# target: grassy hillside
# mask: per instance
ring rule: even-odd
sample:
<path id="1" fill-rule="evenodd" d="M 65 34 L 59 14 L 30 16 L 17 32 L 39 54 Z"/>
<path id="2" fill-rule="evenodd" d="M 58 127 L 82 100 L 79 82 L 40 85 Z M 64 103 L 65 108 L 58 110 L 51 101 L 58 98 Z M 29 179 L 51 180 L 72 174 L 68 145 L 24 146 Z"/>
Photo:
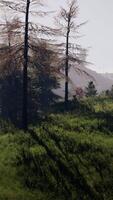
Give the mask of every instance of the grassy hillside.
<path id="1" fill-rule="evenodd" d="M 10 133 L 5 134 L 0 136 L 0 200 L 21 200 L 19 199 L 26 200 L 35 200 L 42 199 L 46 196 L 38 192 L 38 194 L 37 196 L 37 192 L 32 192 L 23 186 L 22 182 L 17 172 L 18 172 L 17 162 L 17 158 L 19 154 L 19 152 L 22 147 L 22 139 L 24 142 L 24 138 L 26 140 L 27 138 L 22 134 L 18 132 L 17 134 L 13 135 Z M 18 135 L 20 134 L 20 136 Z M 39 195 L 39 199 L 38 197 Z"/>
<path id="2" fill-rule="evenodd" d="M 112 130 L 107 127 L 106 120 L 97 117 L 93 115 L 87 116 L 87 115 L 63 114 L 59 114 L 55 115 L 50 115 L 47 120 L 37 127 L 34 127 L 30 129 L 29 133 L 25 134 L 19 131 L 12 131 L 7 129 L 6 132 L 2 129 L 0 137 L 0 200 L 20 200 L 18 199 L 27 200 L 50 200 L 54 199 L 58 200 L 62 199 L 85 200 L 112 200 L 113 194 L 113 141 Z"/>

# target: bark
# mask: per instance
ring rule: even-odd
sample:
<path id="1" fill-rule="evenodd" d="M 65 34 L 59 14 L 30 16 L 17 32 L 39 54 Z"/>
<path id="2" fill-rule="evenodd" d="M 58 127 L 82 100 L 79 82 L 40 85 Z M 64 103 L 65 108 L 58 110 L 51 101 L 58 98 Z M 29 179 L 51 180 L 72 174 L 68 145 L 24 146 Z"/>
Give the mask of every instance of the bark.
<path id="1" fill-rule="evenodd" d="M 26 132 L 28 128 L 28 111 L 27 113 L 28 107 L 28 38 L 29 22 L 29 14 L 30 0 L 27 0 L 26 10 L 25 23 L 25 31 L 24 46 L 24 60 L 23 75 L 23 109 L 22 122 L 23 130 Z"/>
<path id="2" fill-rule="evenodd" d="M 66 56 L 65 71 L 65 110 L 68 110 L 68 98 L 69 94 L 68 87 L 68 82 L 69 76 L 68 78 L 69 66 L 69 40 L 70 26 L 70 17 L 69 15 L 68 20 L 67 32 L 66 39 Z"/>

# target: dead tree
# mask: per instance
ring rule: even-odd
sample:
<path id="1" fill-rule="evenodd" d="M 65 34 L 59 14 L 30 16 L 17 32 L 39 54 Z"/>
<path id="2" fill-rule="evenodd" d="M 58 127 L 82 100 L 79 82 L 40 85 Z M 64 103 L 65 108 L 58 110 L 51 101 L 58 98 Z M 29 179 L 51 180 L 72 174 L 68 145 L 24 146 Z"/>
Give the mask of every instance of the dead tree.
<path id="1" fill-rule="evenodd" d="M 80 60 L 78 55 L 76 54 L 75 56 L 74 50 L 74 48 L 77 53 L 78 47 L 78 45 L 77 45 L 73 42 L 76 37 L 77 39 L 78 33 L 79 32 L 77 32 L 80 26 L 84 24 L 84 23 L 77 25 L 76 20 L 78 12 L 78 8 L 76 0 L 72 0 L 67 2 L 67 8 L 61 8 L 60 12 L 56 18 L 56 20 L 57 24 L 60 29 L 60 37 L 65 37 L 65 42 L 60 45 L 63 46 L 65 53 L 65 60 L 64 58 L 65 64 L 64 63 L 65 69 L 65 109 L 68 110 L 68 107 L 69 91 L 68 87 L 69 83 L 69 68 L 70 64 L 69 61 L 73 62 L 72 61 L 80 63 Z M 71 42 L 70 40 L 71 38 Z"/>

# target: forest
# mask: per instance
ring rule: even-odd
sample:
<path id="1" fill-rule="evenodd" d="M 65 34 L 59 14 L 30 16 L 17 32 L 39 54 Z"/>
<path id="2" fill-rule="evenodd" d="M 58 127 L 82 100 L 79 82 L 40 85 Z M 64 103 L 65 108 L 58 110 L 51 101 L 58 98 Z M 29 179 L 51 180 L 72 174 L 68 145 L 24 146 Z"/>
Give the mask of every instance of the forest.
<path id="1" fill-rule="evenodd" d="M 77 42 L 81 27 L 86 25 L 86 21 L 78 23 L 79 6 L 77 0 L 70 0 L 56 12 L 50 11 L 45 1 L 35 0 L 0 0 L 0 9 L 2 13 L 0 20 L 0 200 L 92 200 L 113 200 L 113 85 L 107 90 L 99 92 L 96 86 L 95 77 L 88 73 L 83 66 L 87 66 L 89 62 L 87 58 L 88 51 Z M 78 86 L 74 86 L 70 78 L 69 73 L 72 68 L 81 76 L 86 78 L 88 83 L 84 88 Z M 48 25 L 46 18 L 55 22 L 51 25 Z M 58 91 L 63 86 L 63 91 L 62 95 Z M 69 90 L 72 85 L 73 93 Z"/>

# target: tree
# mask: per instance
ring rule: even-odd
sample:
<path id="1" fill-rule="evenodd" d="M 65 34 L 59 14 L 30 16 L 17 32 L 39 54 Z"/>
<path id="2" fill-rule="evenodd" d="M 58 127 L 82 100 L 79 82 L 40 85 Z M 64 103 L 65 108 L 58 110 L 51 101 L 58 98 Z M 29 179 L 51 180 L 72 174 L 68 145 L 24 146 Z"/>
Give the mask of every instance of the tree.
<path id="1" fill-rule="evenodd" d="M 43 6 L 43 3 L 38 0 L 19 0 L 19 3 L 15 1 L 13 1 L 1 0 L 0 3 L 2 6 L 6 6 L 10 9 L 14 10 L 14 11 L 23 13 L 25 14 L 24 31 L 24 48 L 23 65 L 23 112 L 22 117 L 23 127 L 24 131 L 27 131 L 28 125 L 28 90 L 28 68 L 29 56 L 28 54 L 30 38 L 29 30 L 32 29 L 32 31 L 36 32 L 38 29 L 38 32 L 48 32 L 48 28 L 44 29 L 44 27 L 38 28 L 40 27 L 35 26 L 34 27 L 32 23 L 30 23 L 29 16 L 32 12 L 32 10 L 30 10 L 31 6 L 31 5 L 36 6 L 36 4 L 40 6 Z M 37 9 L 33 9 L 33 11 L 35 14 L 44 15 L 46 14 L 46 12 L 40 11 L 35 10 Z"/>
<path id="2" fill-rule="evenodd" d="M 77 87 L 75 91 L 75 97 L 78 99 L 80 99 L 84 97 L 84 91 L 81 87 Z"/>
<path id="3" fill-rule="evenodd" d="M 113 99 L 113 84 L 110 90 L 106 90 L 105 92 L 106 96 L 107 96 L 112 99 Z"/>
<path id="4" fill-rule="evenodd" d="M 11 121 L 13 124 L 19 127 L 21 126 L 21 116 L 22 106 L 21 108 L 22 102 L 22 72 L 19 70 L 17 69 L 13 71 L 12 70 L 10 74 L 7 74 L 7 76 L 0 77 L 0 115 L 3 119 Z"/>
<path id="5" fill-rule="evenodd" d="M 61 8 L 60 12 L 57 18 L 56 19 L 57 23 L 60 28 L 60 38 L 61 36 L 65 37 L 66 41 L 63 43 L 62 44 L 63 47 L 65 52 L 65 60 L 64 58 L 65 64 L 64 63 L 65 69 L 65 109 L 68 110 L 68 101 L 69 91 L 68 87 L 69 81 L 69 69 L 74 61 L 74 63 L 79 63 L 83 62 L 83 61 L 79 59 L 79 55 L 78 52 L 81 48 L 80 45 L 76 45 L 74 39 L 76 39 L 78 35 L 77 30 L 78 32 L 79 27 L 84 24 L 84 23 L 77 25 L 76 21 L 74 20 L 77 18 L 78 10 L 77 2 L 76 0 L 72 0 L 67 2 L 67 8 Z M 71 42 L 70 40 L 71 38 Z"/>
<path id="6" fill-rule="evenodd" d="M 57 70 L 56 59 L 58 59 L 56 52 L 55 52 L 50 48 L 48 44 L 44 42 L 38 41 L 37 46 L 36 43 L 34 49 L 32 50 L 31 55 L 29 62 L 28 75 L 28 123 L 37 122 L 37 121 L 41 112 L 43 115 L 50 110 L 50 106 L 54 104 L 58 99 L 59 98 L 53 91 L 53 90 L 58 88 L 59 86 L 57 74 Z M 12 60 L 11 58 L 10 61 L 10 66 L 9 64 L 8 57 L 7 59 L 5 63 L 4 62 L 5 67 L 0 65 L 1 70 L 0 77 L 0 116 L 6 120 L 10 121 L 14 124 L 19 127 L 21 127 L 22 102 L 22 69 L 19 67 L 21 63 L 17 63 L 18 59 L 16 61 L 14 56 L 18 56 L 13 54 Z"/>
<path id="7" fill-rule="evenodd" d="M 96 96 L 97 95 L 97 91 L 93 82 L 94 81 L 90 81 L 88 84 L 88 87 L 86 87 L 86 96 L 88 97 L 92 96 Z"/>
<path id="8" fill-rule="evenodd" d="M 59 86 L 58 78 L 57 73 L 58 75 L 57 70 L 56 59 L 58 59 L 58 57 L 56 53 L 53 49 L 50 48 L 48 43 L 40 41 L 41 42 L 38 41 L 37 45 L 35 44 L 34 50 L 33 48 L 32 54 L 33 54 L 31 59 L 32 59 L 31 65 L 29 71 L 28 75 L 29 74 L 28 94 L 28 99 L 29 107 L 28 105 L 29 116 L 30 122 L 38 117 L 38 113 L 42 112 L 43 113 L 47 113 L 45 112 L 49 111 L 51 105 L 52 105 L 58 100 L 59 96 L 56 95 L 53 91 L 53 89 L 57 89 Z"/>
<path id="9" fill-rule="evenodd" d="M 21 28 L 21 21 L 16 17 L 9 19 L 6 18 L 6 16 L 5 16 L 5 20 L 1 25 L 1 35 L 3 44 L 1 45 L 0 52 L 1 61 L 0 64 L 0 90 L 1 96 L 0 94 L 1 112 L 1 116 L 7 120 L 9 120 L 16 125 L 20 127 L 22 120 L 21 121 L 22 101 L 22 73 L 23 53 L 22 34 L 20 30 Z"/>
<path id="10" fill-rule="evenodd" d="M 1 109 L 0 111 L 0 115 L 7 120 L 9 120 L 15 124 L 16 125 L 20 126 L 21 111 L 22 99 L 22 52 L 21 35 L 20 31 L 21 23 L 18 18 L 14 18 L 8 21 L 6 17 L 4 24 L 3 22 L 1 28 L 2 42 L 5 42 L 1 45 L 0 50 L 0 55 L 1 59 L 0 66 L 0 105 Z"/>
<path id="11" fill-rule="evenodd" d="M 27 112 L 28 106 L 28 71 L 27 73 L 28 67 L 28 37 L 29 31 L 28 33 L 29 29 L 29 12 L 30 4 L 30 0 L 27 0 L 26 5 L 25 23 L 25 32 L 24 37 L 25 35 L 24 42 L 24 59 L 23 74 L 23 112 L 22 116 L 23 128 L 26 132 L 28 128 L 28 116 Z"/>

